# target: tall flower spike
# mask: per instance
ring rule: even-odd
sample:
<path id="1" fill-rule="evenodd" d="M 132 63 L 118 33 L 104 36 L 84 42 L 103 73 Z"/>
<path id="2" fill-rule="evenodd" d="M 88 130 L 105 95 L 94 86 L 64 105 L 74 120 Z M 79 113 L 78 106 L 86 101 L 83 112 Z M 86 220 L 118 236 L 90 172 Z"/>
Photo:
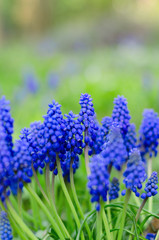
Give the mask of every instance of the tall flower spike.
<path id="1" fill-rule="evenodd" d="M 109 191 L 109 199 L 110 201 L 119 197 L 119 189 L 120 191 L 119 184 L 119 180 L 118 179 L 114 177 L 111 183 Z"/>
<path id="2" fill-rule="evenodd" d="M 2 201 L 4 201 L 6 196 L 9 196 L 10 194 L 9 186 L 10 186 L 11 180 L 12 174 L 13 176 L 12 161 L 11 163 L 12 157 L 11 152 L 9 146 L 8 148 L 8 143 L 6 139 L 7 139 L 7 134 L 0 121 L 0 197 Z"/>
<path id="3" fill-rule="evenodd" d="M 158 179 L 157 172 L 153 172 L 151 175 L 151 177 L 149 178 L 147 183 L 146 184 L 144 189 L 146 193 L 143 193 L 141 196 L 141 198 L 146 199 L 144 198 L 154 196 L 158 193 L 157 189 L 158 189 L 157 183 L 158 185 Z"/>
<path id="4" fill-rule="evenodd" d="M 0 217 L 0 239 L 3 240 L 12 240 L 13 238 L 12 231 L 9 220 L 8 219 L 6 212 L 2 211 L 1 210 Z"/>
<path id="5" fill-rule="evenodd" d="M 88 177 L 88 186 L 87 184 L 90 194 L 92 195 L 91 202 L 96 202 L 96 210 L 99 211 L 100 209 L 100 200 L 106 201 L 107 199 L 107 193 L 109 189 L 109 175 L 106 168 L 105 162 L 101 155 L 94 155 L 91 160 L 90 164 L 90 168 L 91 172 L 89 176 Z"/>
<path id="6" fill-rule="evenodd" d="M 110 132 L 108 136 L 108 141 L 103 147 L 104 150 L 101 153 L 101 154 L 105 159 L 106 160 L 108 165 L 113 166 L 116 170 L 120 171 L 122 167 L 122 166 L 126 161 L 127 157 L 127 153 L 122 136 L 121 135 L 119 126 L 112 125 Z"/>
<path id="7" fill-rule="evenodd" d="M 137 189 L 141 189 L 142 188 L 142 184 L 146 179 L 147 177 L 145 169 L 145 166 L 141 158 L 141 156 L 139 150 L 136 148 L 134 148 L 130 153 L 129 159 L 127 163 L 127 167 L 124 173 L 123 174 L 124 178 L 123 182 L 125 185 L 127 189 L 129 189 L 135 193 L 138 198 L 140 194 L 137 191 Z M 125 191 L 126 190 L 122 191 L 122 195 L 125 195 Z"/>
<path id="8" fill-rule="evenodd" d="M 129 122 L 131 118 L 129 112 L 128 108 L 127 107 L 127 102 L 126 98 L 125 98 L 122 96 L 118 96 L 118 97 L 114 99 L 114 108 L 112 114 L 113 123 L 114 122 L 118 122 L 120 126 L 122 135 L 123 135 L 124 137 L 127 132 L 128 128 L 130 124 Z"/>
<path id="9" fill-rule="evenodd" d="M 11 116 L 10 112 L 10 108 L 9 104 L 10 102 L 6 100 L 4 96 L 0 99 L 0 122 L 2 126 L 3 126 L 6 133 L 6 140 L 9 148 L 12 153 L 13 142 L 12 144 L 12 141 L 13 125 L 14 120 L 13 119 Z"/>
<path id="10" fill-rule="evenodd" d="M 39 170 L 40 173 L 42 173 L 42 170 L 45 166 L 46 151 L 45 146 L 47 142 L 47 140 L 48 139 L 44 138 L 44 130 L 45 132 L 44 124 L 43 124 L 39 121 L 40 122 L 35 122 L 30 125 L 30 128 L 26 128 L 22 129 L 20 137 L 22 140 L 26 140 L 28 143 L 28 151 L 30 154 L 32 158 L 33 164 L 33 166 L 35 170 Z"/>
<path id="11" fill-rule="evenodd" d="M 61 105 L 60 105 L 53 100 L 51 104 L 49 104 L 49 109 L 48 107 L 47 115 L 44 116 L 44 137 L 47 141 L 45 148 L 45 149 L 47 156 L 45 159 L 45 162 L 48 163 L 51 171 L 54 171 L 55 174 L 57 174 L 56 167 L 56 154 L 59 154 L 59 158 L 63 161 L 65 158 L 65 145 L 64 147 L 65 141 L 65 133 L 66 129 L 65 124 L 61 110 Z"/>
<path id="12" fill-rule="evenodd" d="M 75 173 L 76 170 L 79 166 L 79 156 L 77 155 L 81 155 L 83 151 L 82 149 L 84 148 L 83 137 L 83 127 L 77 118 L 78 115 L 73 114 L 73 113 L 71 110 L 68 115 L 66 114 L 65 113 L 66 120 L 65 118 L 66 133 L 65 137 L 66 145 L 66 151 L 67 151 L 65 160 L 61 162 L 61 166 L 63 171 L 63 176 L 67 176 L 69 181 L 70 167 L 72 163 L 73 172 Z"/>
<path id="13" fill-rule="evenodd" d="M 143 113 L 143 120 L 140 129 L 140 140 L 139 138 L 140 143 L 141 153 L 143 156 L 148 153 L 149 153 L 149 156 L 152 157 L 152 155 L 157 156 L 157 151 L 159 136 L 159 118 L 157 113 L 155 113 L 153 109 L 145 109 Z"/>
<path id="14" fill-rule="evenodd" d="M 137 139 L 136 137 L 135 124 L 132 123 L 128 128 L 128 130 L 126 134 L 124 139 L 124 143 L 126 147 L 128 153 L 130 153 L 131 150 L 136 147 Z"/>
<path id="15" fill-rule="evenodd" d="M 13 164 L 13 169 L 14 173 L 13 180 L 13 189 L 16 182 L 18 187 L 22 190 L 23 188 L 23 184 L 25 183 L 29 183 L 31 182 L 31 178 L 33 174 L 31 166 L 32 162 L 32 158 L 28 150 L 28 143 L 24 140 L 17 140 L 15 143 L 14 151 Z"/>

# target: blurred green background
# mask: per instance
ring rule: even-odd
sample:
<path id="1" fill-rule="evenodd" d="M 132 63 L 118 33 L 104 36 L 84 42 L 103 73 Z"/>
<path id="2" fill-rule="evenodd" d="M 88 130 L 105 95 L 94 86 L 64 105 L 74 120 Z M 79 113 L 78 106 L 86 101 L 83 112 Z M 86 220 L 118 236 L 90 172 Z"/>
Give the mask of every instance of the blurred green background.
<path id="1" fill-rule="evenodd" d="M 42 119 L 47 110 L 47 104 L 54 99 L 59 102 L 62 106 L 63 113 L 67 113 L 71 110 L 78 114 L 80 108 L 78 103 L 81 93 L 87 92 L 92 95 L 93 100 L 98 119 L 111 114 L 113 107 L 113 99 L 118 95 L 124 95 L 127 99 L 133 122 L 139 127 L 142 116 L 142 112 L 144 108 L 153 108 L 159 112 L 159 97 L 158 93 L 159 89 L 159 31 L 159 4 L 157 0 L 152 1 L 148 0 L 115 0 L 109 1 L 95 0 L 89 1 L 79 0 L 73 1 L 59 0 L 2 0 L 0 4 L 0 95 L 5 95 L 11 101 L 12 113 L 15 120 L 15 138 L 17 138 L 21 128 L 29 126 L 31 122 Z"/>

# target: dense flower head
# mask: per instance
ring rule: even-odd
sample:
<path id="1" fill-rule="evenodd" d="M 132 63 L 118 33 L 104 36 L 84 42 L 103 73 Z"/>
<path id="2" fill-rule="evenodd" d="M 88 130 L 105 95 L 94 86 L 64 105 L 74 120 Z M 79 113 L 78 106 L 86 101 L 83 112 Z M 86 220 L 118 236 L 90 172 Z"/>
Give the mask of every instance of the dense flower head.
<path id="1" fill-rule="evenodd" d="M 11 226 L 6 213 L 5 211 L 1 211 L 0 216 L 0 239 L 3 240 L 12 240 L 13 238 Z"/>
<path id="2" fill-rule="evenodd" d="M 45 129 L 44 124 L 39 121 L 38 122 L 34 122 L 30 124 L 30 128 L 26 128 L 22 129 L 20 137 L 23 141 L 24 140 L 28 142 L 28 151 L 32 158 L 34 170 L 39 170 L 41 174 L 42 172 L 43 167 L 44 169 L 45 163 L 44 161 L 46 157 L 46 151 L 45 146 L 47 142 L 47 140 L 44 136 Z"/>
<path id="3" fill-rule="evenodd" d="M 67 116 L 67 114 L 63 115 L 66 117 L 65 121 L 65 125 L 66 129 L 65 132 L 66 132 L 65 136 L 66 154 L 66 159 L 60 164 L 62 164 L 63 174 L 65 176 L 69 176 L 70 168 L 71 164 L 74 171 L 74 174 L 79 165 L 79 156 L 77 155 L 81 155 L 83 151 L 83 149 L 85 145 L 83 142 L 83 132 L 84 128 L 81 124 L 78 118 L 77 119 L 78 115 L 73 114 L 73 113 L 71 110 Z"/>
<path id="4" fill-rule="evenodd" d="M 56 154 L 59 154 L 59 158 L 62 160 L 66 159 L 65 158 L 65 151 L 66 153 L 65 146 L 65 134 L 66 128 L 65 123 L 61 110 L 61 105 L 60 105 L 56 102 L 53 100 L 51 104 L 49 104 L 49 109 L 48 107 L 47 115 L 44 116 L 44 138 L 45 138 L 47 142 L 45 146 L 46 155 L 45 162 L 49 164 L 50 170 L 52 171 L 56 170 Z M 54 172 L 57 173 L 57 171 Z"/>
<path id="5" fill-rule="evenodd" d="M 151 233 L 147 233 L 146 238 L 146 239 L 151 240 L 155 240 L 156 236 L 156 234 Z"/>
<path id="6" fill-rule="evenodd" d="M 21 190 L 23 188 L 23 184 L 25 183 L 29 183 L 31 182 L 31 178 L 33 174 L 31 166 L 32 166 L 32 158 L 28 150 L 29 147 L 27 142 L 24 140 L 17 140 L 15 143 L 14 150 L 13 163 L 13 167 L 14 175 L 13 180 L 14 184 L 16 181 L 18 186 Z"/>
<path id="7" fill-rule="evenodd" d="M 7 134 L 3 127 L 1 123 L 0 124 L 0 197 L 2 201 L 4 201 L 6 196 L 9 196 L 10 192 L 9 187 L 11 182 L 10 180 L 13 174 L 12 166 L 11 162 L 12 158 L 11 152 L 8 146 L 8 144 L 6 140 L 6 136 Z"/>
<path id="8" fill-rule="evenodd" d="M 118 96 L 118 97 L 114 99 L 114 108 L 112 114 L 112 118 L 113 122 L 118 122 L 120 126 L 122 135 L 124 136 L 127 133 L 128 127 L 130 124 L 129 122 L 131 118 L 129 112 L 128 108 L 127 107 L 127 102 L 126 98 L 125 98 L 122 96 Z"/>
<path id="9" fill-rule="evenodd" d="M 120 191 L 119 184 L 119 180 L 118 179 L 114 177 L 110 185 L 109 194 L 109 199 L 110 201 L 119 197 L 119 189 Z"/>
<path id="10" fill-rule="evenodd" d="M 136 136 L 135 123 L 134 125 L 133 123 L 129 125 L 128 130 L 126 134 L 124 139 L 124 143 L 128 152 L 129 153 L 132 149 L 136 147 L 137 140 Z"/>
<path id="11" fill-rule="evenodd" d="M 154 196 L 158 193 L 157 189 L 158 189 L 157 183 L 158 185 L 158 179 L 157 172 L 153 172 L 148 180 L 148 182 L 146 184 L 144 189 L 146 193 L 143 193 L 141 196 L 141 198 L 146 199 L 144 198 Z"/>
<path id="12" fill-rule="evenodd" d="M 151 158 L 154 152 L 154 156 L 157 156 L 157 151 L 159 135 L 159 118 L 157 113 L 155 113 L 153 109 L 145 109 L 143 113 L 143 120 L 140 129 L 140 137 L 139 142 L 140 140 L 140 146 L 142 155 L 149 153 L 149 155 Z"/>
<path id="13" fill-rule="evenodd" d="M 94 155 L 91 160 L 90 165 L 90 170 L 91 172 L 89 176 L 88 177 L 88 186 L 90 194 L 92 195 L 91 202 L 96 202 L 96 210 L 99 211 L 100 209 L 100 201 L 102 198 L 104 202 L 105 201 L 107 200 L 107 193 L 109 189 L 109 175 L 106 168 L 105 161 L 102 157 L 101 155 Z"/>
<path id="14" fill-rule="evenodd" d="M 6 132 L 6 140 L 8 145 L 10 149 L 11 152 L 12 150 L 13 145 L 12 141 L 13 127 L 13 122 L 14 122 L 12 117 L 11 116 L 10 112 L 10 108 L 9 104 L 10 102 L 6 100 L 4 96 L 0 99 L 0 122 L 3 127 L 4 127 L 4 131 Z"/>
<path id="15" fill-rule="evenodd" d="M 103 118 L 101 122 L 102 123 L 102 127 L 105 134 L 103 135 L 107 135 L 109 132 L 111 126 L 113 122 L 111 117 L 107 116 Z"/>
<path id="16" fill-rule="evenodd" d="M 140 189 L 142 188 L 142 184 L 146 179 L 147 177 L 145 169 L 145 165 L 142 160 L 141 157 L 139 150 L 136 148 L 134 148 L 130 153 L 129 159 L 127 163 L 127 167 L 124 173 L 123 174 L 124 178 L 123 182 L 125 185 L 127 189 L 129 189 L 135 193 L 138 198 L 140 194 L 137 192 L 137 188 Z M 121 195 L 124 195 L 124 191 L 123 194 Z"/>
<path id="17" fill-rule="evenodd" d="M 81 94 L 79 104 L 80 102 L 81 108 L 81 109 L 79 113 L 79 118 L 80 122 L 82 122 L 85 128 L 91 127 L 90 126 L 90 125 L 94 119 L 95 114 L 93 105 L 91 96 L 89 94 L 85 93 L 86 94 Z"/>
<path id="18" fill-rule="evenodd" d="M 127 153 L 122 136 L 120 132 L 120 128 L 117 124 L 112 125 L 112 126 L 108 135 L 108 140 L 104 146 L 103 147 L 104 150 L 101 153 L 101 154 L 105 159 L 107 162 L 107 164 L 112 166 L 117 169 L 116 170 L 120 171 L 122 167 L 122 166 L 126 161 L 127 157 Z"/>

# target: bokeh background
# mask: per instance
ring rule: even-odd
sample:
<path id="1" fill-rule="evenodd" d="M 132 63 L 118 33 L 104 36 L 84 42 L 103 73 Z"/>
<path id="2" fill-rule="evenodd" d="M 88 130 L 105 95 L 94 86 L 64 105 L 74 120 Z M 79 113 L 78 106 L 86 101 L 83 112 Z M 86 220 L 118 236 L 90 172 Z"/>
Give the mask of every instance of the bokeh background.
<path id="1" fill-rule="evenodd" d="M 100 121 L 105 115 L 111 115 L 113 107 L 113 99 L 118 95 L 124 95 L 127 99 L 133 122 L 139 127 L 142 117 L 143 108 L 153 108 L 159 112 L 159 6 L 159 0 L 75 0 L 77 1 L 69 0 L 0 0 L 0 95 L 5 95 L 11 101 L 12 113 L 15 120 L 15 132 L 14 137 L 17 138 L 22 127 L 29 127 L 30 123 L 36 120 L 42 120 L 42 116 L 47 112 L 47 104 L 54 99 L 61 104 L 63 113 L 67 113 L 71 110 L 78 114 L 80 108 L 78 103 L 81 93 L 87 92 L 92 95 L 97 116 Z"/>

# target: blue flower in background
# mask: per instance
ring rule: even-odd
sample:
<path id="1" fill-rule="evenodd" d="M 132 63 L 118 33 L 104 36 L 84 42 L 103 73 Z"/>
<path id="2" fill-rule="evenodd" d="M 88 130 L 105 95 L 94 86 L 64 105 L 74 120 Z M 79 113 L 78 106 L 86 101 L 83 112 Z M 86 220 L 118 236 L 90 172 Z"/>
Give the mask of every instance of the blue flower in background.
<path id="1" fill-rule="evenodd" d="M 58 86 L 60 82 L 60 77 L 58 73 L 57 73 L 51 72 L 53 73 L 49 73 L 47 77 L 47 81 L 48 85 L 49 88 L 56 89 Z"/>
<path id="2" fill-rule="evenodd" d="M 143 156 L 148 153 L 150 157 L 152 157 L 154 153 L 154 156 L 157 156 L 157 151 L 159 135 L 159 118 L 157 113 L 155 113 L 153 109 L 145 109 L 143 113 L 143 119 L 142 123 L 140 127 L 140 132 L 139 130 L 140 136 L 139 141 L 140 145 L 141 153 Z"/>
<path id="3" fill-rule="evenodd" d="M 118 96 L 118 97 L 114 99 L 114 108 L 112 114 L 112 118 L 113 122 L 117 122 L 119 125 L 121 129 L 121 132 L 123 136 L 127 133 L 128 129 L 128 128 L 130 124 L 129 122 L 131 118 L 129 112 L 128 108 L 127 107 L 127 102 L 126 98 L 125 98 L 122 96 Z"/>
<path id="4" fill-rule="evenodd" d="M 12 142 L 13 127 L 13 123 L 14 121 L 12 117 L 11 116 L 10 112 L 10 108 L 9 104 L 10 102 L 6 100 L 4 96 L 0 99 L 0 123 L 4 129 L 4 130 L 6 133 L 6 141 L 10 151 L 12 152 L 13 143 Z"/>
<path id="5" fill-rule="evenodd" d="M 1 211 L 0 216 L 0 239 L 3 240 L 12 240 L 13 238 L 11 226 L 6 213 L 7 212 Z"/>
<path id="6" fill-rule="evenodd" d="M 151 240 L 155 240 L 156 236 L 156 234 L 150 233 L 149 232 L 146 236 L 146 239 Z"/>
<path id="7" fill-rule="evenodd" d="M 109 138 L 108 139 L 107 143 L 103 146 L 103 150 L 101 153 L 101 154 L 109 166 L 109 167 L 113 166 L 116 170 L 120 171 L 122 167 L 122 165 L 126 162 L 127 158 L 127 153 L 122 136 L 120 132 L 120 130 L 119 126 L 114 124 L 111 128 L 107 138 Z"/>
<path id="8" fill-rule="evenodd" d="M 25 73 L 24 78 L 24 82 L 25 86 L 24 86 L 28 92 L 32 94 L 36 94 L 39 88 L 39 84 L 38 80 L 33 73 Z"/>
<path id="9" fill-rule="evenodd" d="M 74 173 L 79 166 L 79 156 L 77 155 L 81 155 L 83 151 L 83 149 L 85 145 L 83 142 L 83 134 L 84 128 L 81 124 L 78 118 L 77 119 L 78 115 L 73 114 L 73 113 L 71 110 L 67 116 L 67 114 L 63 115 L 67 118 L 65 119 L 66 133 L 65 137 L 66 151 L 66 158 L 65 160 L 61 162 L 61 165 L 63 170 L 63 174 L 64 176 L 68 176 L 68 180 L 69 178 L 70 169 L 71 163 Z"/>
<path id="10" fill-rule="evenodd" d="M 129 125 L 128 130 L 124 138 L 124 143 L 126 147 L 128 153 L 130 153 L 131 150 L 136 147 L 137 140 L 136 136 L 135 123 L 134 125 L 133 123 Z"/>
<path id="11" fill-rule="evenodd" d="M 139 150 L 136 148 L 134 148 L 130 153 L 130 155 L 127 163 L 127 167 L 124 173 L 123 174 L 124 178 L 123 182 L 125 185 L 127 189 L 129 189 L 135 193 L 138 198 L 140 194 L 137 191 L 137 189 L 141 189 L 142 188 L 142 184 L 146 179 L 147 177 L 145 169 L 145 165 L 142 160 L 141 157 Z M 122 195 L 125 195 L 125 191 L 124 192 L 123 190 Z"/>
<path id="12" fill-rule="evenodd" d="M 109 194 L 109 199 L 110 201 L 119 197 L 119 190 L 120 192 L 119 184 L 119 180 L 118 179 L 114 177 L 110 185 Z"/>
<path id="13" fill-rule="evenodd" d="M 107 171 L 107 168 L 105 164 L 105 160 L 103 159 L 101 155 L 94 155 L 91 160 L 90 165 L 90 170 L 91 172 L 89 176 L 88 177 L 88 186 L 87 184 L 90 194 L 92 195 L 91 202 L 96 202 L 96 210 L 99 211 L 100 209 L 100 200 L 106 201 L 107 199 L 107 193 L 109 189 L 109 175 Z"/>
<path id="14" fill-rule="evenodd" d="M 157 172 L 153 172 L 148 180 L 148 182 L 146 184 L 144 189 L 146 193 L 143 193 L 141 196 L 141 198 L 146 199 L 144 198 L 154 196 L 158 193 L 157 189 L 158 189 L 157 183 L 158 185 L 158 179 Z"/>

